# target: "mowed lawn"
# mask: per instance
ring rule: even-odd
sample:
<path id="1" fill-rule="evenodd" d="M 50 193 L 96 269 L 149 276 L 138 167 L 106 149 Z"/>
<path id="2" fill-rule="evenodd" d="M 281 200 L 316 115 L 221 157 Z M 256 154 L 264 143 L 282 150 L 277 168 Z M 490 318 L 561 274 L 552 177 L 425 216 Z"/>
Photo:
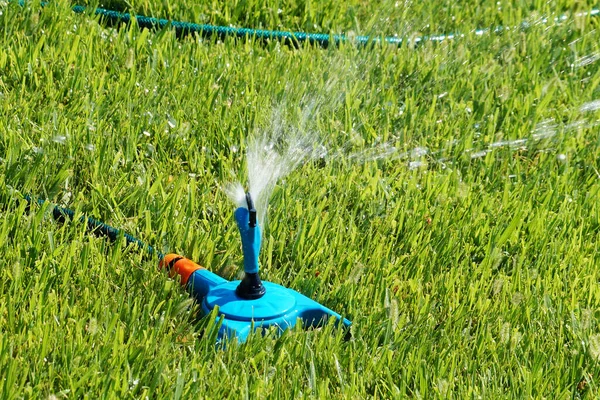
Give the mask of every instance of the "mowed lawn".
<path id="1" fill-rule="evenodd" d="M 456 40 L 418 45 L 320 48 L 251 40 L 179 38 L 170 30 L 155 32 L 105 23 L 90 15 L 73 14 L 69 2 L 0 3 L 0 398 L 485 398 L 598 398 L 600 374 L 600 190 L 600 18 L 576 14 L 592 10 L 593 3 L 563 1 L 396 2 L 251 0 L 196 2 L 105 2 L 106 7 L 193 22 L 312 32 L 414 36 L 456 32 Z M 29 193 L 117 226 L 163 251 L 177 252 L 232 280 L 240 276 L 242 256 L 231 203 L 220 187 L 245 174 L 245 148 L 253 136 L 303 134 L 316 139 L 328 152 L 305 162 L 277 184 L 270 202 L 261 256 L 262 278 L 295 289 L 354 321 L 350 341 L 332 325 L 315 330 L 251 336 L 247 343 L 215 347 L 214 316 L 205 318 L 179 284 L 158 270 L 158 260 L 133 247 L 89 235 L 83 223 L 57 223 L 46 206 L 27 209 L 23 196 Z M 474 31 L 505 25 L 501 33 Z"/>

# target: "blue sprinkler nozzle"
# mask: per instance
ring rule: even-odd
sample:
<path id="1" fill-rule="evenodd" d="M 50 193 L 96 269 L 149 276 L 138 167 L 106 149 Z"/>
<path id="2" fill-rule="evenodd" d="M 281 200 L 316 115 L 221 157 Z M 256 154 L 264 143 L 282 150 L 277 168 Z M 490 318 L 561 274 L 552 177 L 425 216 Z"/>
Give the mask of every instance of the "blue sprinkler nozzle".
<path id="1" fill-rule="evenodd" d="M 259 277 L 259 256 L 261 244 L 261 232 L 257 222 L 257 213 L 249 192 L 246 195 L 247 208 L 241 207 L 237 209 L 234 213 L 241 237 L 244 260 L 244 277 L 236 289 L 236 294 L 242 298 L 249 300 L 253 300 L 261 298 L 267 292 Z"/>

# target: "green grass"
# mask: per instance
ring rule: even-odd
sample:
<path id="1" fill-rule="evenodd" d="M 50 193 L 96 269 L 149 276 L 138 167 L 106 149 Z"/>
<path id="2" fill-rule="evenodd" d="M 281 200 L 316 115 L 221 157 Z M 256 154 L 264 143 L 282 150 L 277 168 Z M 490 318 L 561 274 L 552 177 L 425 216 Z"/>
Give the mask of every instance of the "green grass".
<path id="1" fill-rule="evenodd" d="M 563 2 L 501 3 L 486 1 L 468 7 L 454 2 L 388 5 L 347 2 L 244 1 L 170 4 L 146 0 L 119 4 L 157 17 L 271 28 L 394 33 L 460 30 L 468 34 L 461 40 L 412 48 L 288 48 L 276 43 L 179 40 L 169 31 L 153 33 L 132 28 L 112 28 L 69 11 L 70 3 L 60 2 L 47 7 L 6 5 L 0 7 L 0 357 L 1 398 L 297 398 L 597 398 L 600 394 L 600 274 L 599 237 L 600 141 L 596 112 L 580 112 L 580 105 L 599 98 L 600 62 L 580 66 L 582 57 L 599 53 L 598 19 L 584 19 L 553 28 L 535 24 L 529 31 L 479 36 L 469 33 L 472 28 L 509 24 L 544 13 L 591 9 L 591 4 Z M 409 169 L 410 157 L 357 163 L 342 157 L 304 164 L 277 186 L 272 199 L 261 259 L 264 277 L 305 294 L 353 320 L 353 339 L 347 342 L 332 326 L 309 332 L 294 330 L 280 338 L 252 336 L 246 344 L 217 350 L 209 317 L 202 319 L 186 293 L 133 248 L 89 236 L 81 224 L 56 224 L 43 207 L 26 212 L 19 193 L 39 195 L 124 229 L 161 250 L 176 251 L 231 279 L 241 266 L 240 245 L 228 199 L 218 187 L 243 167 L 243 150 L 252 131 L 272 129 L 274 110 L 279 109 L 294 125 L 302 115 L 301 105 L 316 102 L 322 105 L 308 125 L 333 148 L 350 155 L 388 141 L 402 152 L 423 146 L 437 153 L 419 157 L 425 167 Z M 533 139 L 533 131 L 552 118 L 557 135 L 517 149 L 500 146 L 481 158 L 469 155 L 501 140 Z"/>

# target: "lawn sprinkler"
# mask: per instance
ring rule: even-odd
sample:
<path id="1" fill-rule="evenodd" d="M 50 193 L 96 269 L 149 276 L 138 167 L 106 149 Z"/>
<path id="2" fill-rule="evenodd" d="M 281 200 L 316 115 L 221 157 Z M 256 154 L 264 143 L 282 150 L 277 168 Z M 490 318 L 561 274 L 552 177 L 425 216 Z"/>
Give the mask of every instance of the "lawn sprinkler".
<path id="1" fill-rule="evenodd" d="M 321 326 L 331 318 L 335 319 L 338 325 L 346 330 L 346 337 L 349 337 L 351 322 L 328 308 L 293 290 L 271 282 L 261 281 L 259 274 L 259 256 L 261 245 L 261 233 L 252 199 L 249 193 L 245 197 L 247 207 L 242 206 L 235 210 L 234 216 L 241 235 L 243 255 L 244 276 L 241 281 L 228 281 L 186 258 L 176 254 L 164 255 L 138 239 L 115 228 L 93 218 L 82 216 L 79 221 L 85 223 L 89 231 L 95 234 L 107 237 L 113 242 L 122 238 L 150 254 L 156 254 L 160 260 L 159 266 L 169 271 L 170 276 L 174 278 L 179 274 L 181 284 L 192 294 L 201 306 L 203 312 L 206 316 L 216 309 L 218 316 L 217 322 L 221 323 L 218 333 L 218 340 L 222 342 L 228 339 L 235 339 L 239 342 L 244 342 L 252 331 L 264 332 L 270 328 L 274 328 L 280 333 L 295 326 L 300 319 L 304 328 Z M 61 221 L 74 220 L 75 214 L 72 210 L 54 205 L 51 212 L 55 219 Z M 29 196 L 24 196 L 27 202 L 42 205 L 46 202 L 40 199 L 34 200 Z"/>
<path id="2" fill-rule="evenodd" d="M 168 254 L 162 258 L 160 265 L 170 270 L 171 276 L 180 275 L 182 283 L 201 305 L 203 313 L 208 314 L 217 308 L 219 317 L 222 322 L 218 335 L 220 340 L 236 338 L 240 342 L 244 342 L 249 334 L 254 330 L 265 331 L 270 328 L 275 328 L 281 333 L 287 329 L 293 328 L 300 319 L 303 327 L 314 327 L 322 325 L 330 318 L 335 318 L 337 323 L 348 329 L 352 323 L 330 309 L 307 297 L 293 290 L 271 282 L 261 281 L 259 274 L 259 256 L 261 245 L 261 232 L 257 220 L 257 213 L 249 192 L 246 196 L 247 207 L 240 207 L 235 210 L 234 215 L 241 237 L 243 254 L 244 278 L 240 281 L 228 281 L 180 255 Z"/>

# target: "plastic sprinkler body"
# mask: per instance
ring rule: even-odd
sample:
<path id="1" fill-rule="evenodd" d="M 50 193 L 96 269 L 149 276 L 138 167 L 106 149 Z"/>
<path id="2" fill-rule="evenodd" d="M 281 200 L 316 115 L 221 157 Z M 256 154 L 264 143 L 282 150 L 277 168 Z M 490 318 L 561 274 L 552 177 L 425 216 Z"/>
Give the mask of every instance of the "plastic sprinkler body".
<path id="1" fill-rule="evenodd" d="M 238 342 L 244 342 L 252 331 L 259 330 L 263 332 L 273 327 L 280 333 L 301 321 L 303 327 L 320 326 L 330 318 L 334 318 L 339 326 L 348 328 L 352 323 L 330 309 L 307 297 L 293 290 L 271 282 L 262 282 L 259 276 L 259 256 L 261 244 L 261 233 L 258 225 L 256 212 L 250 194 L 246 195 L 247 207 L 236 208 L 234 215 L 241 236 L 244 259 L 244 278 L 240 281 L 228 281 L 181 256 L 170 254 L 164 257 L 160 264 L 170 269 L 172 275 L 181 275 L 181 282 L 194 296 L 201 305 L 204 314 L 208 315 L 214 310 L 218 311 L 218 320 L 221 324 L 218 333 L 219 341 L 236 338 Z"/>
<path id="2" fill-rule="evenodd" d="M 257 222 L 257 213 L 249 192 L 246 196 L 248 208 L 240 207 L 233 212 L 240 232 L 244 257 L 244 277 L 236 289 L 236 294 L 243 299 L 251 300 L 258 299 L 265 295 L 266 290 L 259 276 L 259 257 L 261 245 L 261 232 Z"/>

